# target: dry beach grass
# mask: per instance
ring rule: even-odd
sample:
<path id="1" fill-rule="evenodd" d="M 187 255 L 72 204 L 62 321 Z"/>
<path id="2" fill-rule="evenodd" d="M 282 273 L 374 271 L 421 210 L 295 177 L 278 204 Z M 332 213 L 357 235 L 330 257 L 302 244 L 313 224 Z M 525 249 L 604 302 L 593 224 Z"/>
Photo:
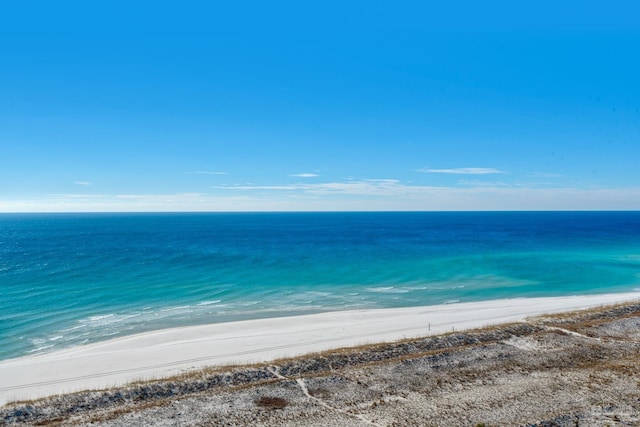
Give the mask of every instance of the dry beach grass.
<path id="1" fill-rule="evenodd" d="M 418 339 L 335 350 L 265 364 L 200 370 L 166 380 L 142 383 L 100 392 L 87 392 L 7 405 L 0 412 L 0 425 L 155 426 L 459 426 L 640 426 L 640 303 L 635 302 L 611 307 L 537 317 L 521 322 Z"/>

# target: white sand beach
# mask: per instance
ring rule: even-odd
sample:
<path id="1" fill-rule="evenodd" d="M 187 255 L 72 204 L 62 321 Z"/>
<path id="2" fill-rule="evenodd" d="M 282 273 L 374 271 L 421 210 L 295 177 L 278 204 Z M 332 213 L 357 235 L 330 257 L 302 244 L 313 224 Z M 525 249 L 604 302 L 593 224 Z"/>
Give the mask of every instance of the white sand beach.
<path id="1" fill-rule="evenodd" d="M 575 310 L 636 300 L 640 300 L 640 292 L 631 293 L 545 298 L 522 298 L 432 306 L 335 312 L 300 316 L 233 322 L 162 330 L 131 336 L 46 354 L 0 361 L 0 405 L 16 400 L 34 399 L 51 395 L 90 389 L 103 389 L 133 381 L 160 378 L 207 366 L 261 362 L 335 348 L 417 337 L 523 320 L 528 317 L 540 314 Z"/>

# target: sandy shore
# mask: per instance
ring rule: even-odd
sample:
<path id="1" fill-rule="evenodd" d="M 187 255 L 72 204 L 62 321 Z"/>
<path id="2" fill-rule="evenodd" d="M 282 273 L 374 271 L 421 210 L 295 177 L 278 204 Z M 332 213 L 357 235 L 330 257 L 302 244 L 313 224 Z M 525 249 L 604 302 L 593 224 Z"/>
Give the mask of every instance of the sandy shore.
<path id="1" fill-rule="evenodd" d="M 527 317 L 547 313 L 580 309 L 640 299 L 640 292 L 601 295 L 547 298 L 524 298 L 420 307 L 337 312 L 291 317 L 236 322 L 171 329 L 136 335 L 43 355 L 0 361 L 0 405 L 13 400 L 32 399 L 57 394 L 90 389 L 103 389 L 133 381 L 163 377 L 210 365 L 241 364 L 265 361 L 333 348 L 410 338 L 522 320 Z"/>

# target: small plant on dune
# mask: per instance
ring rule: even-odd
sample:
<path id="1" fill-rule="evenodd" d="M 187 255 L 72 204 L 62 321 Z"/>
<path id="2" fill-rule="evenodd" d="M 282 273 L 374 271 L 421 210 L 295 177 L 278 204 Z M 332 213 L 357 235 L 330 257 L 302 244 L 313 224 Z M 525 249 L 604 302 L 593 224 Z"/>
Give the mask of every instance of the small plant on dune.
<path id="1" fill-rule="evenodd" d="M 288 403 L 285 399 L 278 397 L 263 396 L 256 401 L 257 405 L 266 408 L 274 410 L 277 409 L 282 409 L 286 407 Z"/>

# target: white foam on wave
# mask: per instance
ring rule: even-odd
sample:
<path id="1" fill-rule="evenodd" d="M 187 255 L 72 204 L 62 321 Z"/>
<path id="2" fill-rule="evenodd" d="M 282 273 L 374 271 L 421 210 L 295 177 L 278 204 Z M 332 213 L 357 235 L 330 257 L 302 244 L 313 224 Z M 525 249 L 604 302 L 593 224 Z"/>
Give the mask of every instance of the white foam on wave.
<path id="1" fill-rule="evenodd" d="M 220 303 L 223 300 L 214 300 L 210 301 L 204 301 L 197 304 L 199 306 L 204 306 L 216 304 Z"/>
<path id="2" fill-rule="evenodd" d="M 249 301 L 242 303 L 239 305 L 246 307 L 250 306 L 254 306 L 259 304 L 263 301 Z"/>
<path id="3" fill-rule="evenodd" d="M 406 288 L 399 288 L 392 286 L 388 286 L 390 287 L 380 287 L 366 288 L 367 291 L 377 293 L 406 293 L 410 292 L 410 290 Z"/>
<path id="4" fill-rule="evenodd" d="M 447 291 L 466 288 L 481 288 L 490 291 L 494 288 L 515 288 L 533 285 L 538 283 L 532 280 L 515 278 L 493 274 L 480 274 L 466 277 L 459 276 L 446 280 L 437 280 L 429 281 L 427 288 L 430 290 L 442 290 Z"/>
<path id="5" fill-rule="evenodd" d="M 111 313 L 113 314 L 93 316 L 88 317 L 88 326 L 107 326 L 112 324 L 125 322 L 133 318 L 141 316 L 141 313 L 121 314 L 115 314 Z M 84 320 L 80 320 L 79 322 L 84 322 Z"/>
<path id="6" fill-rule="evenodd" d="M 426 286 L 408 286 L 403 288 L 406 289 L 410 291 L 422 291 L 430 289 Z"/>
<path id="7" fill-rule="evenodd" d="M 31 344 L 28 353 L 43 353 L 65 347 L 79 345 L 102 340 L 125 334 L 148 330 L 150 325 L 159 322 L 165 327 L 174 321 L 178 324 L 191 323 L 194 317 L 203 316 L 215 316 L 224 315 L 224 311 L 220 308 L 228 304 L 218 304 L 221 300 L 203 301 L 196 305 L 183 305 L 163 308 L 150 306 L 123 313 L 107 313 L 97 314 L 74 320 L 75 324 L 48 332 L 30 340 Z M 235 308 L 239 313 L 247 310 L 236 304 Z M 258 305 L 261 301 L 253 301 L 248 305 Z"/>
<path id="8" fill-rule="evenodd" d="M 87 319 L 92 322 L 99 321 L 110 318 L 114 316 L 114 314 L 108 314 L 106 315 L 101 315 L 91 316 Z"/>
<path id="9" fill-rule="evenodd" d="M 321 297 L 328 297 L 334 295 L 330 292 L 318 291 L 309 291 L 304 293 L 307 295 Z"/>
<path id="10" fill-rule="evenodd" d="M 82 323 L 79 324 L 79 325 L 64 329 L 60 330 L 60 332 L 69 332 L 87 327 L 89 325 Z"/>
<path id="11" fill-rule="evenodd" d="M 178 306 L 165 308 L 160 310 L 160 311 L 164 312 L 171 311 L 182 311 L 187 310 L 193 308 L 189 305 L 184 305 L 186 306 Z"/>
<path id="12" fill-rule="evenodd" d="M 35 353 L 44 352 L 45 350 L 53 348 L 56 345 L 54 344 L 49 344 L 51 345 L 40 346 L 34 349 L 28 351 L 28 353 L 32 354 Z"/>
<path id="13" fill-rule="evenodd" d="M 49 343 L 47 339 L 41 338 L 33 338 L 29 340 L 31 343 L 35 348 L 32 349 L 28 351 L 29 354 L 44 352 L 45 350 L 53 348 L 55 345 L 55 343 Z"/>

